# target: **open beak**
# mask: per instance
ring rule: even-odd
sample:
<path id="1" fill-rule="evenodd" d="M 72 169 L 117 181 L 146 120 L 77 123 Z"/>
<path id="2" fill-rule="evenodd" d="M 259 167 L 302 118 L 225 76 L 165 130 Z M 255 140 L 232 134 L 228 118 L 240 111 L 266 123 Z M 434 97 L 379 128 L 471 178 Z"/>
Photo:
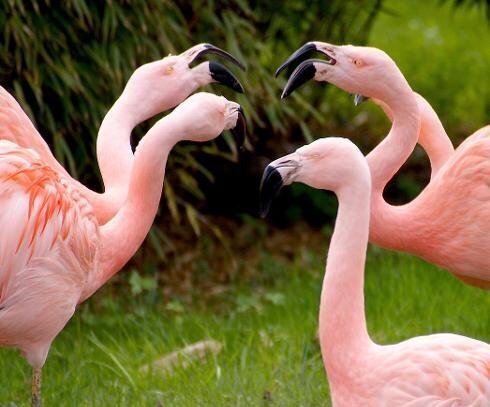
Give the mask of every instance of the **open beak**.
<path id="1" fill-rule="evenodd" d="M 212 54 L 220 56 L 224 59 L 239 67 L 240 69 L 245 70 L 245 65 L 236 58 L 227 52 L 211 44 L 203 43 L 205 44 L 199 44 L 189 49 L 183 53 L 188 57 L 188 63 L 189 65 L 201 56 L 208 54 Z M 230 71 L 224 66 L 216 62 L 212 61 L 209 64 L 209 68 L 210 74 L 213 80 L 226 86 L 240 93 L 244 92 L 243 86 L 241 84 L 231 71 Z"/>
<path id="2" fill-rule="evenodd" d="M 295 157 L 295 153 L 281 158 L 271 163 L 265 168 L 260 185 L 260 206 L 259 211 L 262 218 L 266 218 L 273 200 L 278 194 L 284 185 L 290 184 L 294 179 L 294 177 L 300 166 L 299 162 Z"/>
<path id="3" fill-rule="evenodd" d="M 277 69 L 275 73 L 276 79 L 280 73 L 287 68 L 294 68 L 302 62 L 310 58 L 314 53 L 318 51 L 316 44 L 312 42 L 308 42 L 301 47 L 297 50 Z"/>
<path id="4" fill-rule="evenodd" d="M 224 66 L 216 62 L 212 61 L 209 64 L 209 69 L 211 76 L 213 80 L 226 86 L 239 93 L 244 93 L 243 87 L 239 81 L 234 75 L 231 71 L 230 71 Z"/>
<path id="5" fill-rule="evenodd" d="M 302 62 L 293 72 L 289 78 L 284 88 L 282 93 L 281 98 L 285 98 L 291 94 L 295 90 L 305 83 L 314 78 L 317 71 L 317 65 L 333 65 L 327 61 L 316 59 L 309 59 Z"/>
<path id="6" fill-rule="evenodd" d="M 197 45 L 186 52 L 190 51 L 194 54 L 192 59 L 190 63 L 201 56 L 208 54 L 212 54 L 217 55 L 222 57 L 226 60 L 237 66 L 245 72 L 245 65 L 236 58 L 229 53 L 211 44 L 204 43 Z"/>
<path id="7" fill-rule="evenodd" d="M 333 55 L 335 55 L 334 46 L 329 44 L 316 42 L 308 42 L 301 47 L 290 56 L 276 71 L 276 77 L 284 70 L 296 67 L 292 73 L 280 98 L 284 98 L 288 96 L 297 88 L 309 80 L 314 78 L 316 71 L 315 63 L 321 63 L 329 65 L 333 65 L 337 62 Z M 314 59 L 310 59 L 312 55 L 317 52 L 321 53 L 329 58 L 326 60 Z"/>
<path id="8" fill-rule="evenodd" d="M 243 111 L 241 107 L 240 106 L 237 110 L 238 113 L 237 118 L 236 124 L 234 128 L 230 129 L 230 131 L 235 139 L 236 142 L 238 147 L 242 147 L 244 143 L 246 136 L 246 119 Z"/>

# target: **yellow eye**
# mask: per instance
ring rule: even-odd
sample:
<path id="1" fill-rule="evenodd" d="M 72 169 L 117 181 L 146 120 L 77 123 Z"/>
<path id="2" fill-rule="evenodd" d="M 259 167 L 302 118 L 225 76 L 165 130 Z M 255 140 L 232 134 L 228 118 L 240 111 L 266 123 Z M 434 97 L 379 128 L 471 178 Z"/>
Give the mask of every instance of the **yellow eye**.
<path id="1" fill-rule="evenodd" d="M 174 66 L 172 65 L 168 65 L 170 66 L 165 67 L 164 72 L 165 75 L 169 75 L 170 74 L 174 71 Z"/>
<path id="2" fill-rule="evenodd" d="M 363 62 L 362 60 L 358 58 L 354 58 L 352 62 L 358 67 L 359 67 L 363 66 Z"/>

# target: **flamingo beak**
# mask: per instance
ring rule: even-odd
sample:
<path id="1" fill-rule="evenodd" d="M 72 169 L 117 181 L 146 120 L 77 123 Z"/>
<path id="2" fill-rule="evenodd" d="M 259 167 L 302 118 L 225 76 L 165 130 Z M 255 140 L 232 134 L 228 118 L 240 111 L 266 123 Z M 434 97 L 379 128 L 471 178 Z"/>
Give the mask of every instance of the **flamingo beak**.
<path id="1" fill-rule="evenodd" d="M 280 73 L 287 68 L 294 68 L 300 63 L 310 58 L 317 50 L 316 44 L 312 42 L 308 42 L 301 47 L 297 50 L 277 69 L 275 73 L 276 79 Z"/>
<path id="2" fill-rule="evenodd" d="M 309 59 L 302 62 L 293 72 L 289 78 L 283 90 L 281 97 L 282 99 L 287 97 L 295 90 L 311 79 L 314 79 L 316 74 L 318 65 L 325 65 L 329 66 L 333 64 L 331 62 L 317 59 Z"/>
<path id="3" fill-rule="evenodd" d="M 232 72 L 222 65 L 216 62 L 212 61 L 209 64 L 209 70 L 212 78 L 216 82 L 220 83 L 224 85 L 239 93 L 244 93 L 244 89 L 238 79 L 234 76 Z"/>
<path id="4" fill-rule="evenodd" d="M 311 79 L 315 78 L 316 68 L 314 63 L 322 63 L 328 65 L 335 65 L 337 61 L 333 56 L 335 53 L 335 46 L 326 43 L 314 42 L 308 42 L 301 47 L 290 56 L 276 71 L 276 77 L 286 68 L 290 70 L 294 67 L 296 67 L 292 73 L 280 98 L 284 98 L 288 96 L 296 89 Z M 309 58 L 316 52 L 319 52 L 328 57 L 328 60 L 313 59 Z"/>
<path id="5" fill-rule="evenodd" d="M 368 100 L 370 98 L 360 94 L 355 94 L 354 97 L 354 105 L 357 106 L 362 103 Z"/>
<path id="6" fill-rule="evenodd" d="M 195 47 L 195 52 L 191 61 L 193 61 L 201 56 L 208 54 L 212 54 L 217 55 L 222 57 L 226 60 L 237 66 L 244 71 L 246 70 L 245 65 L 240 61 L 229 53 L 211 44 L 201 44 Z"/>
<path id="7" fill-rule="evenodd" d="M 240 69 L 245 70 L 244 64 L 227 52 L 211 44 L 205 44 L 207 43 L 197 45 L 189 49 L 182 54 L 185 56 L 189 65 L 197 59 L 205 55 L 210 54 L 218 55 L 226 60 L 239 67 Z M 224 66 L 211 60 L 208 64 L 209 73 L 214 81 L 222 84 L 237 92 L 242 93 L 244 92 L 243 87 L 235 75 Z"/>
<path id="8" fill-rule="evenodd" d="M 237 114 L 237 119 L 236 124 L 234 128 L 230 129 L 231 132 L 234 137 L 237 144 L 240 148 L 243 146 L 246 136 L 246 118 L 243 111 L 241 107 L 240 106 L 237 110 L 238 116 Z"/>
<path id="9" fill-rule="evenodd" d="M 259 209 L 261 218 L 265 218 L 267 216 L 273 200 L 279 193 L 283 186 L 289 184 L 294 181 L 294 177 L 300 167 L 299 161 L 294 157 L 295 153 L 294 153 L 271 163 L 265 168 L 260 185 L 260 204 Z"/>

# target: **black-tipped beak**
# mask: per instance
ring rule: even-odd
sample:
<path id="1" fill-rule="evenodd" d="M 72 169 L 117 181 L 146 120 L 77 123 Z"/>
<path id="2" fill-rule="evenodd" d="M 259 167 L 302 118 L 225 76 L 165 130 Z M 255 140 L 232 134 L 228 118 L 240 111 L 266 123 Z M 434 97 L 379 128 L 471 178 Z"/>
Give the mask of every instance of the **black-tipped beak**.
<path id="1" fill-rule="evenodd" d="M 239 107 L 238 110 L 238 115 L 236 124 L 234 128 L 230 129 L 231 132 L 234 137 L 238 147 L 242 147 L 244 143 L 246 136 L 246 120 L 245 116 L 241 107 Z"/>
<path id="2" fill-rule="evenodd" d="M 268 165 L 265 169 L 262 178 L 260 186 L 260 206 L 259 211 L 262 218 L 266 217 L 269 211 L 272 202 L 284 185 L 282 177 L 279 171 L 272 165 Z"/>
<path id="3" fill-rule="evenodd" d="M 241 84 L 238 79 L 234 76 L 232 72 L 222 65 L 216 62 L 212 61 L 209 64 L 209 69 L 211 76 L 213 80 L 226 86 L 232 89 L 237 92 L 242 93 L 244 92 L 243 86 Z"/>
<path id="4" fill-rule="evenodd" d="M 357 106 L 362 103 L 368 100 L 370 98 L 360 94 L 355 94 L 354 97 L 354 105 Z"/>
<path id="5" fill-rule="evenodd" d="M 208 54 L 214 54 L 222 57 L 226 60 L 234 64 L 240 68 L 245 71 L 245 66 L 243 63 L 227 52 L 211 44 L 203 44 L 201 50 L 197 52 L 194 58 L 195 59 L 203 55 Z"/>
<path id="6" fill-rule="evenodd" d="M 294 67 L 306 60 L 310 58 L 317 50 L 316 45 L 310 42 L 305 44 L 296 51 L 277 69 L 275 73 L 275 78 L 284 70 L 289 67 Z"/>
<path id="7" fill-rule="evenodd" d="M 303 62 L 294 70 L 292 74 L 289 78 L 282 93 L 281 98 L 285 98 L 289 96 L 293 91 L 308 81 L 314 78 L 316 71 L 314 64 L 315 60 L 310 59 Z"/>

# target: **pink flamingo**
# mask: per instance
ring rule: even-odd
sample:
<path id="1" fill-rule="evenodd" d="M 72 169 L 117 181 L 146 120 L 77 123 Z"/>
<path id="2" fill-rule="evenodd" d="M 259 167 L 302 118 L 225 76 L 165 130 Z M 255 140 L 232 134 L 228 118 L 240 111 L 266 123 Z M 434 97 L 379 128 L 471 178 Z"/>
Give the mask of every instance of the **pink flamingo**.
<path id="1" fill-rule="evenodd" d="M 438 334 L 413 338 L 394 345 L 383 346 L 373 343 L 367 331 L 364 304 L 364 269 L 369 230 L 371 189 L 370 171 L 365 158 L 353 143 L 346 139 L 332 137 L 318 140 L 274 161 L 266 167 L 261 186 L 261 209 L 264 216 L 267 212 L 271 201 L 283 185 L 299 181 L 315 188 L 331 190 L 336 193 L 339 201 L 339 208 L 334 232 L 331 240 L 320 302 L 319 321 L 319 338 L 323 360 L 329 382 L 333 407 L 486 407 L 490 405 L 490 346 L 484 342 L 453 334 Z"/>
<path id="2" fill-rule="evenodd" d="M 394 62 L 381 50 L 367 47 L 337 46 L 317 42 L 315 46 L 328 56 L 328 60 L 310 59 L 302 62 L 292 74 L 282 94 L 287 95 L 307 80 L 313 78 L 318 81 L 327 81 L 349 92 L 358 93 L 383 102 L 392 111 L 393 123 L 388 136 L 366 157 L 371 171 L 373 192 L 371 206 L 370 241 L 386 248 L 410 252 L 445 268 L 465 282 L 483 288 L 490 288 L 490 258 L 486 254 L 490 244 L 490 187 L 487 181 L 490 174 L 490 126 L 486 126 L 465 140 L 445 162 L 419 196 L 407 204 L 399 206 L 390 205 L 383 199 L 383 191 L 387 183 L 407 159 L 417 143 L 420 127 L 419 101 Z"/>
<path id="3" fill-rule="evenodd" d="M 243 69 L 244 65 L 227 52 L 210 44 L 199 44 L 178 55 L 171 56 L 140 66 L 129 79 L 123 92 L 104 118 L 100 128 L 97 140 L 97 155 L 105 190 L 102 194 L 91 190 L 71 177 L 55 158 L 46 143 L 18 103 L 4 88 L 0 87 L 0 138 L 9 140 L 23 147 L 34 149 L 44 162 L 82 193 L 92 206 L 98 222 L 103 224 L 113 217 L 126 198 L 133 160 L 130 138 L 132 130 L 140 123 L 162 112 L 175 107 L 199 87 L 214 82 L 218 82 L 239 92 L 243 92 L 243 88 L 236 77 L 228 69 L 216 62 L 204 62 L 191 69 L 190 64 L 198 58 L 208 54 L 219 55 Z"/>
<path id="4" fill-rule="evenodd" d="M 41 369 L 46 359 L 50 344 L 74 313 L 76 306 L 91 295 L 125 265 L 142 243 L 155 217 L 162 191 L 167 157 L 174 145 L 181 140 L 203 142 L 213 139 L 226 129 L 234 128 L 241 138 L 244 134 L 242 110 L 238 104 L 211 94 L 199 93 L 189 97 L 170 114 L 158 121 L 141 140 L 136 151 L 126 199 L 117 214 L 104 225 L 99 224 L 89 203 L 74 185 L 47 165 L 37 153 L 5 140 L 0 140 L 0 243 L 0 345 L 19 348 L 33 368 L 32 401 L 33 406 L 40 406 L 40 383 Z"/>
<path id="5" fill-rule="evenodd" d="M 414 91 L 414 95 L 417 99 L 420 112 L 420 129 L 418 137 L 418 142 L 426 152 L 430 160 L 431 168 L 431 180 L 454 152 L 454 147 L 436 113 L 428 102 L 419 94 Z M 300 63 L 310 58 L 314 53 L 318 52 L 323 53 L 323 49 L 329 44 L 318 42 L 308 42 L 301 47 L 282 64 L 276 71 L 276 77 L 284 70 Z M 380 106 L 391 121 L 393 121 L 393 110 L 385 103 L 381 100 L 373 98 L 373 101 Z M 354 98 L 354 104 L 357 105 L 371 98 L 357 93 Z M 289 96 L 283 93 L 283 97 Z"/>

